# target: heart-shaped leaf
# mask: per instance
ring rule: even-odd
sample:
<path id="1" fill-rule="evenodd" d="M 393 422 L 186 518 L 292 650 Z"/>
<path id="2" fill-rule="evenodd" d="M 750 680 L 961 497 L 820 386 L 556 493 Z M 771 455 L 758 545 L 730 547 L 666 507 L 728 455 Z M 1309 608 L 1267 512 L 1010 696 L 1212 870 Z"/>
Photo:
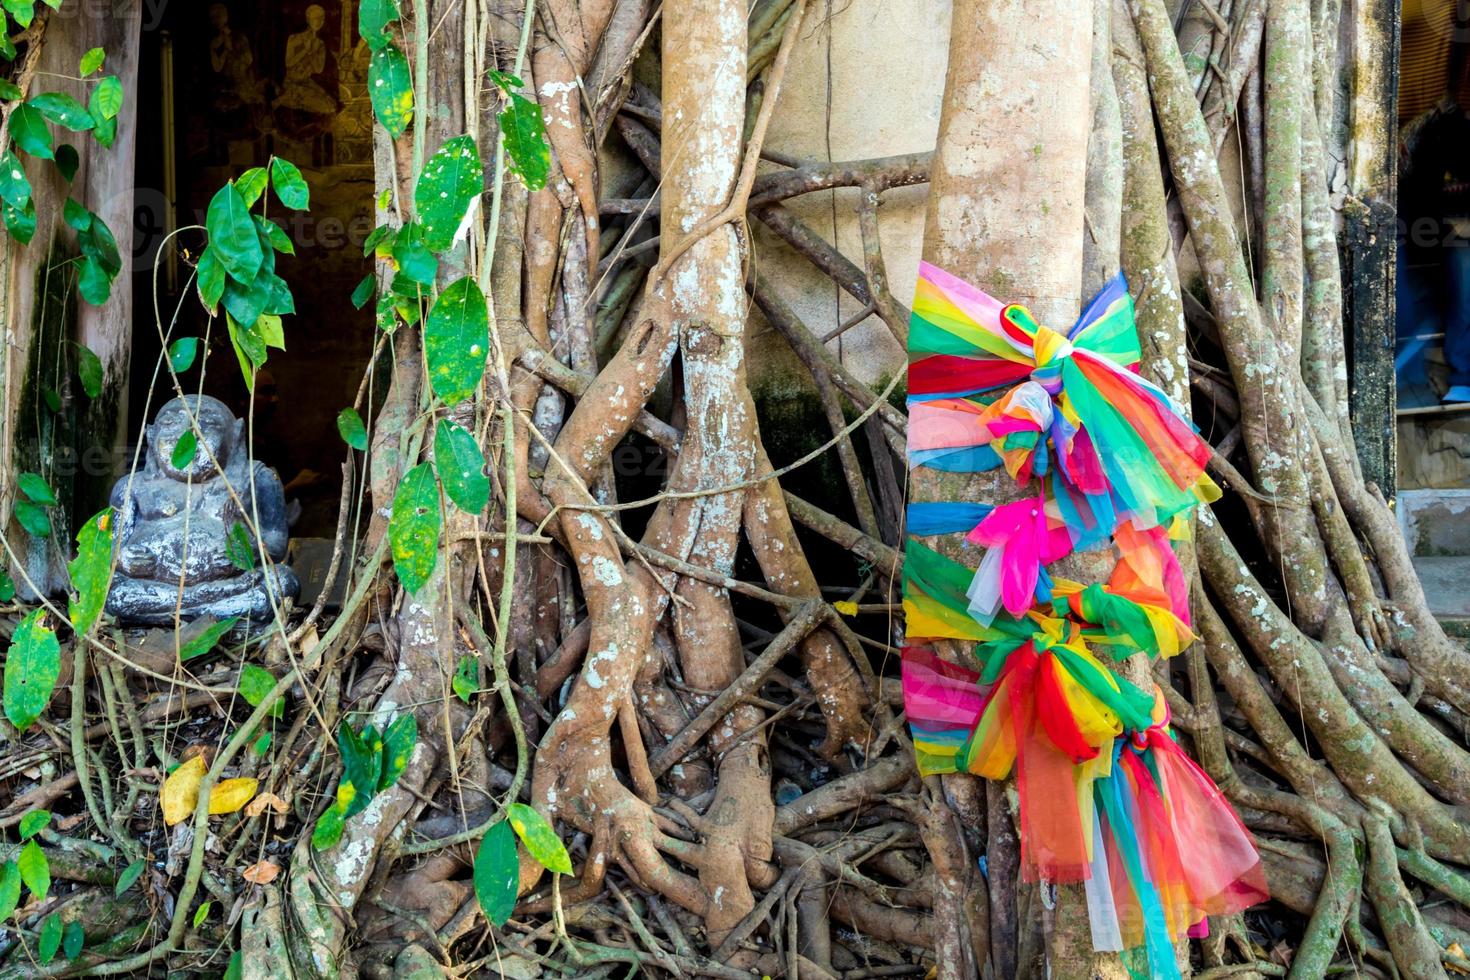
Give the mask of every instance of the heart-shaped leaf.
<path id="1" fill-rule="evenodd" d="M 235 184 L 231 182 L 225 184 L 213 197 L 206 213 L 206 226 L 209 236 L 209 249 L 215 252 L 225 271 L 239 283 L 252 283 L 264 260 L 264 255 L 258 233 L 245 200 Z"/>
<path id="2" fill-rule="evenodd" d="M 199 345 L 199 337 L 186 337 L 175 340 L 169 347 L 169 359 L 171 368 L 177 373 L 188 371 L 193 365 L 197 356 Z"/>
<path id="3" fill-rule="evenodd" d="M 369 65 L 368 80 L 370 99 L 376 117 L 394 140 L 404 134 L 413 117 L 414 109 L 414 96 L 409 62 L 401 50 L 390 42 L 374 52 Z"/>
<path id="4" fill-rule="evenodd" d="M 40 623 L 44 609 L 36 609 L 23 619 L 12 635 L 4 666 L 3 703 L 5 715 L 17 729 L 24 731 L 38 718 L 48 705 L 60 674 L 60 649 L 55 633 Z"/>
<path id="5" fill-rule="evenodd" d="M 408 471 L 401 480 L 394 499 L 390 520 L 389 534 L 394 567 L 401 583 L 410 594 L 416 593 L 425 583 L 436 565 L 442 520 L 438 490 L 431 466 L 422 462 Z"/>
<path id="6" fill-rule="evenodd" d="M 473 278 L 467 276 L 453 282 L 440 293 L 429 313 L 424 328 L 424 347 L 432 390 L 451 407 L 472 396 L 478 388 L 484 372 L 489 347 L 488 308 L 485 298 Z"/>
<path id="7" fill-rule="evenodd" d="M 447 496 L 462 510 L 470 514 L 480 514 L 488 504 L 491 483 L 485 472 L 485 460 L 473 436 L 461 426 L 445 418 L 436 427 L 434 446 L 435 465 Z"/>
<path id="8" fill-rule="evenodd" d="M 85 635 L 97 620 L 103 609 L 111 578 L 114 535 L 113 513 L 111 508 L 106 508 L 85 522 L 77 534 L 78 555 L 67 565 L 75 595 L 70 598 L 68 615 L 78 636 Z"/>
<path id="9" fill-rule="evenodd" d="M 483 169 L 474 138 L 467 134 L 447 140 L 426 162 L 415 189 L 415 212 L 424 229 L 424 236 L 429 249 L 442 253 L 451 246 L 466 215 L 484 189 Z"/>
<path id="10" fill-rule="evenodd" d="M 513 802 L 507 809 L 507 819 L 531 855 L 548 870 L 564 874 L 571 874 L 573 870 L 568 853 L 552 827 L 540 813 L 523 803 Z"/>
<path id="11" fill-rule="evenodd" d="M 363 420 L 355 408 L 349 407 L 338 412 L 337 423 L 339 433 L 344 441 L 352 448 L 361 451 L 366 451 L 368 447 L 368 436 Z"/>
<path id="12" fill-rule="evenodd" d="M 277 196 L 286 207 L 295 210 L 306 210 L 309 206 L 309 188 L 301 172 L 294 164 L 280 157 L 272 157 L 270 163 L 272 185 Z"/>
<path id="13" fill-rule="evenodd" d="M 507 820 L 500 820 L 491 826 L 482 839 L 473 864 L 473 882 L 478 901 L 488 920 L 497 926 L 504 925 L 514 910 L 518 889 L 519 860 L 517 854 L 515 835 Z"/>

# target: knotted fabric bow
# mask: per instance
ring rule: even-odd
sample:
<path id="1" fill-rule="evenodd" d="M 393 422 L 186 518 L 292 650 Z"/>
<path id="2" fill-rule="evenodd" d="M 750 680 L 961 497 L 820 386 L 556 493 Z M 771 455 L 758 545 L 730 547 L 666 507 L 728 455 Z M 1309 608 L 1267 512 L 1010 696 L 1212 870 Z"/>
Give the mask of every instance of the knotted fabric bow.
<path id="1" fill-rule="evenodd" d="M 1095 949 L 1142 948 L 1153 977 L 1177 977 L 1171 941 L 1203 929 L 1206 915 L 1237 911 L 1266 897 L 1260 863 L 1248 834 L 1208 778 L 1172 741 L 1162 695 L 1143 693 L 1107 667 L 1133 654 L 1171 657 L 1191 642 L 1187 585 L 1172 543 L 1187 535 L 1189 511 L 1219 494 L 1203 470 L 1211 450 L 1165 393 L 1135 372 L 1140 354 L 1129 297 L 1121 275 L 1107 286 L 1064 334 L 1039 323 L 1023 306 L 1006 305 L 933 266 L 922 265 L 910 335 L 910 465 L 963 473 L 1003 467 L 1025 490 L 1011 502 L 925 502 L 910 504 L 903 577 L 907 636 L 902 661 L 905 704 L 921 773 L 965 772 L 1017 781 L 1023 875 L 1032 880 L 1085 883 Z M 1046 567 L 1075 551 L 1110 547 L 1117 559 L 1108 581 L 1083 584 L 1052 575 Z M 977 565 L 947 557 L 917 539 L 962 533 L 956 554 L 975 548 Z M 933 641 L 973 645 L 963 663 L 939 655 Z"/>

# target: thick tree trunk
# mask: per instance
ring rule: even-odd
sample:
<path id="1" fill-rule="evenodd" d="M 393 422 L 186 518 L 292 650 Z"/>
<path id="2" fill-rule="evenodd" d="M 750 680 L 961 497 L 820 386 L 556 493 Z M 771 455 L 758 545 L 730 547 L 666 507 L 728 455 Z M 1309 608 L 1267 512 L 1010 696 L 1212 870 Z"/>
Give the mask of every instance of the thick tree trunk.
<path id="1" fill-rule="evenodd" d="M 1029 307 L 1042 323 L 1064 331 L 1077 317 L 1083 297 L 1084 251 L 1092 256 L 1090 280 L 1104 277 L 1117 269 L 1108 247 L 1086 251 L 1090 132 L 1097 157 L 1095 198 L 1101 206 L 1091 234 L 1106 242 L 1110 227 L 1116 243 L 1117 217 L 1109 217 L 1109 160 L 1116 100 L 1094 99 L 1089 83 L 1094 59 L 1094 11 L 1071 4 L 960 0 L 954 7 L 949 66 L 928 207 L 923 253 L 926 260 L 1000 298 Z M 1062 888 L 1055 912 L 1046 913 L 1046 959 L 1052 976 L 1093 976 L 1094 960 L 1080 888 Z M 965 882 L 935 892 L 941 976 L 958 978 L 979 975 L 965 954 L 976 922 L 965 896 L 986 888 L 971 860 Z M 912 474 L 911 499 L 1007 502 L 1020 494 L 1004 470 L 968 477 L 919 469 Z M 1024 937 L 991 933 L 992 969 L 1003 971 L 1028 944 Z M 961 821 L 931 821 L 926 841 L 939 865 L 944 851 L 966 844 L 942 837 L 942 828 L 955 836 Z M 1095 556 L 1073 558 L 1069 576 L 1085 581 L 1100 579 L 1108 570 Z M 979 562 L 974 548 L 948 537 L 926 542 L 973 566 Z M 1045 975 L 1048 965 L 1019 962 L 1017 975 Z M 931 806 L 945 808 L 954 788 L 928 796 Z M 991 853 L 991 868 L 1015 868 L 1017 864 Z M 1016 837 L 994 834 L 990 841 L 1015 843 Z M 944 783 L 966 782 L 975 777 L 953 776 Z M 1020 930 L 1036 928 L 1037 922 L 1022 920 Z"/>

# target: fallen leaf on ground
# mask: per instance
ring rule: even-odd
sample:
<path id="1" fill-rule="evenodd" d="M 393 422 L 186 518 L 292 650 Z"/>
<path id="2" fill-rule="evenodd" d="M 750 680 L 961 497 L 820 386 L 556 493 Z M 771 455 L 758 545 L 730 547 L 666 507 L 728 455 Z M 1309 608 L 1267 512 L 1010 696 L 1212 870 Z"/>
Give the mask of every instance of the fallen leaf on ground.
<path id="1" fill-rule="evenodd" d="M 216 815 L 233 813 L 241 809 L 255 795 L 259 782 L 253 778 L 233 778 L 220 781 L 211 791 L 208 806 L 209 815 Z"/>
<path id="2" fill-rule="evenodd" d="M 165 823 L 171 826 L 185 819 L 193 813 L 198 801 L 198 789 L 207 768 L 203 755 L 197 754 L 178 766 L 165 780 L 160 793 L 160 802 Z"/>
<path id="3" fill-rule="evenodd" d="M 276 814 L 285 815 L 289 810 L 289 803 L 273 793 L 267 792 L 257 796 L 246 805 L 244 809 L 245 816 L 257 817 L 263 814 L 268 808 Z"/>
<path id="4" fill-rule="evenodd" d="M 280 871 L 279 865 L 267 860 L 263 860 L 249 867 L 242 872 L 242 877 L 248 882 L 259 885 L 268 884 L 276 878 Z"/>

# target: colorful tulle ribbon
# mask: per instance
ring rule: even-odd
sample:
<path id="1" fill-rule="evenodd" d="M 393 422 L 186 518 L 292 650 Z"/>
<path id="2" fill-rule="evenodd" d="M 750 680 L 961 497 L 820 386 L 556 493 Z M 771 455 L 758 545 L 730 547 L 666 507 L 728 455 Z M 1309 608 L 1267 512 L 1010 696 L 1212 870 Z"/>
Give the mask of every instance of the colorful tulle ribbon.
<path id="1" fill-rule="evenodd" d="M 1171 657 L 1191 642 L 1187 586 L 1172 543 L 1187 534 L 1192 508 L 1219 493 L 1204 471 L 1211 449 L 1166 394 L 1135 372 L 1140 356 L 1131 301 L 1121 274 L 1105 287 L 1064 335 L 1041 325 L 1022 307 L 1002 303 L 935 267 L 922 263 L 910 331 L 909 464 L 949 472 L 977 472 L 1003 467 L 1022 489 L 1019 499 L 1004 503 L 931 501 L 910 504 L 903 585 L 908 643 L 902 661 L 905 702 L 921 773 L 967 772 L 993 779 L 1017 776 L 1023 875 L 1029 880 L 1085 883 L 1095 949 L 1141 949 L 1152 977 L 1178 977 L 1171 943 L 1204 928 L 1205 916 L 1236 912 L 1266 897 L 1264 876 L 1250 836 L 1212 782 L 1173 742 L 1162 696 L 1137 689 L 1109 667 L 1130 656 Z M 1108 580 L 1084 585 L 1051 575 L 1047 566 L 1075 552 L 1111 549 L 1116 561 Z M 962 534 L 961 552 L 974 551 L 976 566 L 947 557 L 916 538 Z M 950 663 L 931 646 L 937 640 L 971 645 L 974 665 Z"/>

